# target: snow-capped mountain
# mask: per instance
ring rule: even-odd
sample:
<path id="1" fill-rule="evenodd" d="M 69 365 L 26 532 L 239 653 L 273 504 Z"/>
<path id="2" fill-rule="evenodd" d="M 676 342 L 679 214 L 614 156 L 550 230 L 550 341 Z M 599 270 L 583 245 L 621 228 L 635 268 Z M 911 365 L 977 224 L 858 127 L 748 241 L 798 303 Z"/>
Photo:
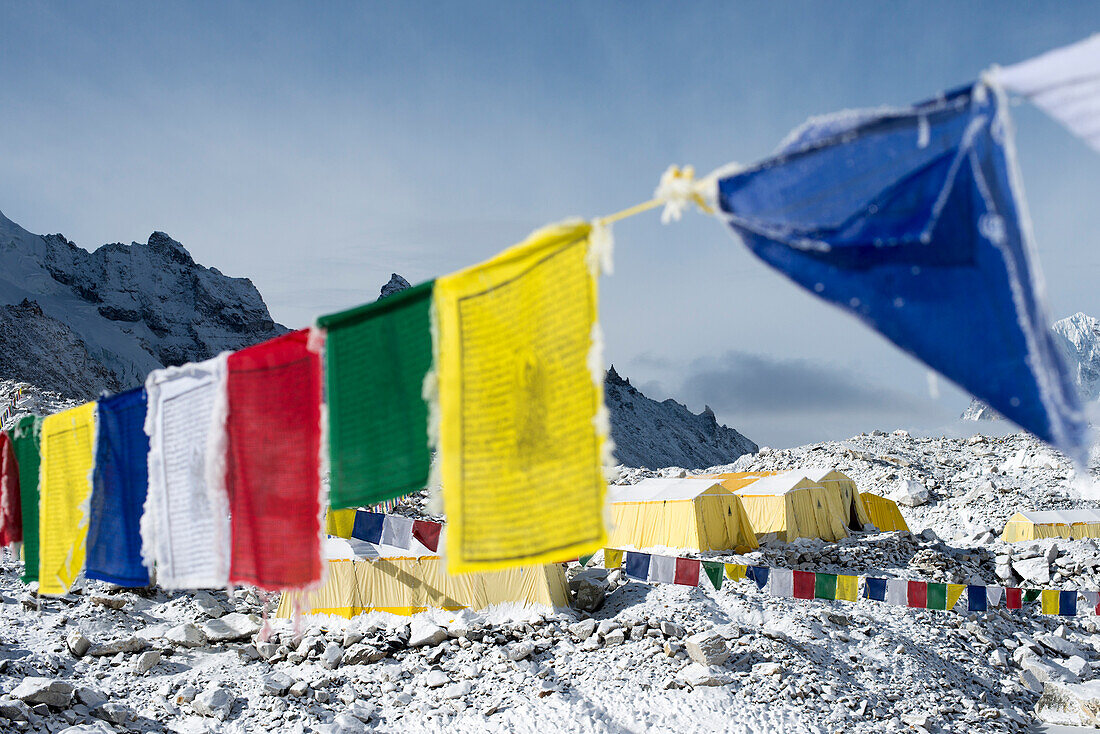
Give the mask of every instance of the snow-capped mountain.
<path id="1" fill-rule="evenodd" d="M 1052 330 L 1057 344 L 1070 370 L 1082 401 L 1087 403 L 1100 401 L 1100 320 L 1079 312 L 1053 323 Z M 1002 417 L 979 400 L 974 399 L 960 418 L 964 420 L 998 420 Z"/>
<path id="2" fill-rule="evenodd" d="M 154 232 L 145 244 L 106 244 L 89 253 L 59 234 L 42 236 L 28 232 L 0 213 L 0 379 L 21 380 L 69 398 L 90 399 L 103 389 L 118 390 L 139 385 L 151 369 L 205 359 L 224 350 L 234 350 L 284 333 L 286 328 L 275 323 L 255 286 L 246 278 L 232 278 L 196 263 L 182 245 L 162 232 Z"/>

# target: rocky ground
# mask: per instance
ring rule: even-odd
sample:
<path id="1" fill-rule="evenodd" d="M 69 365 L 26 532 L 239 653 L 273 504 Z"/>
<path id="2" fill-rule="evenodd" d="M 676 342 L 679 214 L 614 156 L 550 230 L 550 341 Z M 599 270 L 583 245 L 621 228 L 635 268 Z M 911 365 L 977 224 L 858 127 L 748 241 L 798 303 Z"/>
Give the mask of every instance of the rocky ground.
<path id="1" fill-rule="evenodd" d="M 1093 613 L 1067 619 L 1001 609 L 982 614 L 905 609 L 868 601 L 853 603 L 771 598 L 746 581 L 711 588 L 627 583 L 620 571 L 570 568 L 571 584 L 591 611 L 499 608 L 480 613 L 428 613 L 410 619 L 372 613 L 351 621 L 323 618 L 272 622 L 270 638 L 263 627 L 264 602 L 252 591 L 180 593 L 120 590 L 89 581 L 62 599 L 39 599 L 18 581 L 18 562 L 6 555 L 0 569 L 0 731 L 319 731 L 715 731 L 1028 731 L 1037 723 L 1036 706 L 1046 687 L 1047 719 L 1075 703 L 1080 693 L 1063 685 L 1091 680 L 1100 666 L 1100 641 Z M 1052 587 L 1097 589 L 1100 555 L 1093 540 L 1004 545 L 991 533 L 1015 510 L 1081 506 L 1089 488 L 1060 457 L 1023 436 L 952 441 L 875 433 L 850 440 L 758 454 L 738 460 L 737 469 L 781 469 L 835 463 L 869 490 L 920 495 L 908 481 L 929 490 L 921 505 L 901 508 L 915 533 L 860 533 L 839 543 L 772 543 L 747 556 L 708 554 L 726 560 L 816 570 L 963 582 L 1045 584 Z M 643 472 L 620 470 L 620 481 L 634 480 Z M 403 510 L 418 513 L 419 499 Z"/>

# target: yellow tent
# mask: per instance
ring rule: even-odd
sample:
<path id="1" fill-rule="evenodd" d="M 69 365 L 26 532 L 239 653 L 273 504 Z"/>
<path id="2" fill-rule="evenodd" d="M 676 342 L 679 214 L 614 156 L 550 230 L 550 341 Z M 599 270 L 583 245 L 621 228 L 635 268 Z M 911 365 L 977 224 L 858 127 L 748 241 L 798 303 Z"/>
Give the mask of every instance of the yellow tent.
<path id="1" fill-rule="evenodd" d="M 864 492 L 859 495 L 872 524 L 879 530 L 885 532 L 899 530 L 909 531 L 909 529 L 896 503 L 892 500 L 884 498 L 869 492 Z"/>
<path id="2" fill-rule="evenodd" d="M 834 468 L 809 468 L 803 472 L 806 477 L 829 490 L 828 495 L 831 501 L 840 500 L 840 506 L 836 511 L 848 529 L 859 531 L 866 525 L 873 524 L 860 498 L 859 492 L 854 480 L 842 472 Z"/>
<path id="3" fill-rule="evenodd" d="M 757 548 L 758 544 L 740 499 L 715 480 L 700 478 L 673 479 L 667 478 L 650 478 L 633 485 L 613 486 L 609 488 L 612 517 L 609 546 L 619 548 L 626 547 L 641 548 L 664 547 L 695 551 L 732 550 L 741 553 Z"/>
<path id="4" fill-rule="evenodd" d="M 446 572 L 446 563 L 437 555 L 408 555 L 409 551 L 387 549 L 404 555 L 386 555 L 387 548 L 356 541 L 343 543 L 349 548 L 355 547 L 356 553 L 332 552 L 332 538 L 325 542 L 329 576 L 321 588 L 312 592 L 289 592 L 282 595 L 276 617 L 289 618 L 299 604 L 303 613 L 328 614 L 349 618 L 365 612 L 377 611 L 408 615 L 432 609 L 454 610 L 467 609 L 478 610 L 499 603 L 535 604 L 557 607 L 568 607 L 569 599 L 564 567 L 560 564 L 518 567 L 496 572 L 477 572 L 453 576 Z"/>
<path id="5" fill-rule="evenodd" d="M 757 473 L 736 473 L 719 475 L 723 486 L 733 490 L 741 499 L 757 537 L 761 541 L 777 539 L 789 542 L 799 537 L 818 538 L 831 542 L 848 536 L 847 518 L 840 490 L 835 485 L 828 488 L 807 478 L 800 469 L 775 474 Z"/>
<path id="6" fill-rule="evenodd" d="M 1100 512 L 1089 509 L 1055 511 L 1019 512 L 1009 519 L 1002 534 L 1002 541 L 1007 542 L 1015 542 L 1036 540 L 1044 538 L 1057 538 L 1076 539 L 1100 537 Z"/>

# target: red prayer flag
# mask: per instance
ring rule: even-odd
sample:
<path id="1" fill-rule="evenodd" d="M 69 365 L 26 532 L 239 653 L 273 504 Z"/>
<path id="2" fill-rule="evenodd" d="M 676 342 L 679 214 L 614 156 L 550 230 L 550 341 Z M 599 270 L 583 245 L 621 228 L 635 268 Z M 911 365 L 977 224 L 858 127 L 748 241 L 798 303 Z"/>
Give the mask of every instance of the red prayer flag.
<path id="1" fill-rule="evenodd" d="M 794 570 L 793 573 L 793 597 L 803 599 L 811 599 L 815 598 L 815 591 L 816 575 L 814 572 Z"/>
<path id="2" fill-rule="evenodd" d="M 304 588 L 321 580 L 320 463 L 322 372 L 320 355 L 307 348 L 308 330 L 298 330 L 229 355 L 227 364 L 225 429 L 226 433 L 225 481 L 231 516 L 231 557 L 229 581 L 234 584 L 249 584 L 268 590 Z"/>
<path id="3" fill-rule="evenodd" d="M 0 547 L 23 541 L 20 490 L 18 468 L 11 439 L 7 432 L 0 430 Z"/>
<path id="4" fill-rule="evenodd" d="M 1006 601 L 1006 607 L 1009 609 L 1022 609 L 1022 588 L 1016 588 L 1008 587 L 1004 589 Z"/>
<path id="5" fill-rule="evenodd" d="M 914 608 L 927 608 L 927 583 L 920 581 L 908 581 L 908 606 Z"/>
<path id="6" fill-rule="evenodd" d="M 676 558 L 674 582 L 676 584 L 692 586 L 697 586 L 699 582 L 700 561 L 692 559 L 682 558 Z"/>
<path id="7" fill-rule="evenodd" d="M 436 552 L 438 548 L 439 538 L 442 526 L 440 523 L 420 520 L 415 520 L 412 531 L 413 537 L 430 550 Z"/>

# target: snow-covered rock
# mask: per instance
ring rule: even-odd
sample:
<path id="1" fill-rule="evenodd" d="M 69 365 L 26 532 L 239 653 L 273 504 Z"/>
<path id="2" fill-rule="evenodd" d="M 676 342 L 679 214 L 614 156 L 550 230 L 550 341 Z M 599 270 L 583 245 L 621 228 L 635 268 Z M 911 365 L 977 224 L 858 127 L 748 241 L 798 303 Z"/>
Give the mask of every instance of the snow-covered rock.
<path id="1" fill-rule="evenodd" d="M 1082 683 L 1070 684 L 1053 681 L 1049 681 L 1044 684 L 1043 692 L 1035 707 L 1035 714 L 1042 721 L 1052 724 L 1093 727 L 1100 726 L 1100 681 L 1090 681 Z"/>
<path id="2" fill-rule="evenodd" d="M 911 507 L 918 507 L 927 503 L 930 497 L 929 489 L 921 483 L 910 479 L 903 479 L 899 481 L 889 497 L 899 504 Z"/>

